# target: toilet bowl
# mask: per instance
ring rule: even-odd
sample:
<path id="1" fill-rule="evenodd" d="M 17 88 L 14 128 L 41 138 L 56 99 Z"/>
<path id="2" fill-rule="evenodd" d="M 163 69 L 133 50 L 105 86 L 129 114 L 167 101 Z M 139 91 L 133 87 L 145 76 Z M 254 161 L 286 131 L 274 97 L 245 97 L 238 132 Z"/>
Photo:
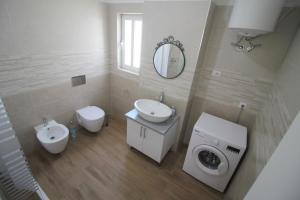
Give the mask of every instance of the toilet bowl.
<path id="1" fill-rule="evenodd" d="M 49 152 L 53 154 L 57 154 L 63 152 L 66 147 L 68 140 L 69 136 L 69 132 L 68 128 L 61 124 L 58 124 L 56 121 L 52 120 L 53 121 L 49 121 L 46 125 L 41 125 L 34 127 L 36 132 L 36 135 L 39 141 L 44 148 Z"/>
<path id="2" fill-rule="evenodd" d="M 101 128 L 103 124 L 105 115 L 105 113 L 101 108 L 94 106 L 87 106 L 76 111 L 76 117 L 79 124 L 86 129 L 91 132 L 98 132 Z"/>

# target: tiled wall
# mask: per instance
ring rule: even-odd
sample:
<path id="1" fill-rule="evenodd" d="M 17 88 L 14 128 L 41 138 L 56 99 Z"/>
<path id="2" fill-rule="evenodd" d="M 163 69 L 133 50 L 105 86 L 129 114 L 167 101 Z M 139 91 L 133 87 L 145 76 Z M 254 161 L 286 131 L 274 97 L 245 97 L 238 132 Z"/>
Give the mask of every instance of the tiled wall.
<path id="1" fill-rule="evenodd" d="M 165 103 L 171 106 L 175 106 L 178 113 L 181 117 L 180 127 L 178 133 L 181 133 L 181 127 L 188 103 L 193 79 L 194 78 L 200 47 L 210 6 L 210 1 L 203 1 L 201 2 L 146 2 L 142 4 L 132 4 L 128 5 L 120 4 L 114 4 L 110 5 L 110 31 L 112 34 L 112 38 L 117 38 L 117 22 L 117 15 L 121 13 L 139 12 L 144 13 L 143 20 L 143 32 L 141 69 L 139 75 L 130 74 L 119 69 L 117 63 L 117 40 L 111 43 L 112 57 L 113 62 L 112 71 L 111 87 L 112 95 L 112 113 L 121 116 L 133 107 L 134 100 L 138 98 L 152 98 L 157 99 L 163 90 L 165 94 Z M 186 65 L 183 73 L 177 79 L 165 79 L 157 74 L 153 66 L 152 60 L 156 45 L 160 41 L 167 36 L 172 35 L 183 43 L 185 49 Z M 168 9 L 168 15 L 165 14 Z"/>
<path id="2" fill-rule="evenodd" d="M 234 200 L 242 199 L 257 177 L 280 142 L 286 131 L 300 109 L 300 103 L 299 83 L 300 69 L 299 71 L 300 59 L 299 55 L 300 49 L 300 31 L 298 25 L 298 32 L 293 42 L 283 63 L 277 73 L 272 89 L 267 94 L 267 98 L 257 115 L 253 129 L 250 134 L 250 138 L 248 150 L 245 158 L 230 187 L 226 194 L 226 198 Z"/>
<path id="3" fill-rule="evenodd" d="M 240 101 L 247 103 L 249 110 L 256 112 L 260 110 L 262 104 L 266 99 L 266 92 L 270 90 L 278 69 L 279 69 L 286 54 L 288 48 L 294 36 L 300 16 L 300 9 L 296 10 L 291 13 L 285 18 L 281 19 L 274 33 L 269 34 L 254 41 L 254 43 L 261 43 L 262 47 L 257 48 L 249 53 L 241 53 L 231 46 L 231 42 L 237 41 L 236 33 L 228 29 L 227 26 L 231 12 L 231 7 L 225 6 L 216 6 L 211 33 L 206 50 L 204 62 L 199 75 L 199 81 L 196 96 L 212 100 L 233 106 L 237 106 Z M 222 73 L 221 77 L 212 77 L 212 70 L 217 70 Z M 289 12 L 287 8 L 284 12 Z"/>
<path id="4" fill-rule="evenodd" d="M 274 33 L 269 34 L 256 40 L 255 43 L 261 43 L 262 47 L 257 48 L 249 53 L 242 53 L 233 48 L 230 43 L 236 41 L 236 33 L 228 29 L 227 26 L 231 12 L 231 7 L 227 6 L 216 6 L 209 38 L 203 62 L 199 68 L 197 85 L 192 109 L 194 114 L 190 118 L 184 141 L 188 143 L 193 125 L 202 111 L 209 111 L 220 117 L 234 121 L 237 119 L 239 112 L 238 106 L 240 101 L 246 103 L 247 107 L 243 114 L 245 116 L 241 123 L 251 129 L 251 125 L 254 124 L 254 115 L 261 110 L 264 103 L 268 98 L 268 94 L 276 77 L 277 72 L 281 65 L 291 42 L 295 34 L 300 17 L 300 10 L 296 9 L 280 21 Z M 211 76 L 214 69 L 222 73 L 220 77 Z M 289 12 L 289 9 L 285 9 L 284 13 Z"/>
<path id="5" fill-rule="evenodd" d="M 113 66 L 112 67 L 112 72 L 121 76 L 132 79 L 133 75 L 124 72 L 118 68 L 117 57 L 117 40 L 113 38 L 117 38 L 117 15 L 121 13 L 139 12 L 144 13 L 143 39 L 141 69 L 139 76 L 136 76 L 135 80 L 138 81 L 140 86 L 146 88 L 157 91 L 164 91 L 167 95 L 186 100 L 188 99 L 189 93 L 197 62 L 203 33 L 210 4 L 209 0 L 201 2 L 154 2 L 148 2 L 141 4 L 114 4 L 110 5 L 110 30 L 112 37 L 111 50 Z M 172 35 L 183 43 L 185 50 L 186 61 L 187 61 L 184 71 L 177 79 L 165 79 L 159 76 L 154 69 L 152 61 L 156 45 L 160 41 L 167 36 Z M 165 10 L 168 10 L 168 16 L 165 16 Z M 178 16 L 179 11 L 184 14 Z M 183 13 L 189 13 L 187 16 Z"/>
<path id="6" fill-rule="evenodd" d="M 0 6 L 0 25 L 1 29 L 0 36 L 0 95 L 5 96 L 32 89 L 50 86 L 62 82 L 69 81 L 72 76 L 87 74 L 89 77 L 104 74 L 109 72 L 109 57 L 107 33 L 107 5 L 101 4 L 96 0 L 80 0 L 75 3 L 68 0 L 64 0 L 56 3 L 48 2 L 37 2 L 33 0 L 21 1 L 23 2 L 16 1 L 2 0 Z"/>
<path id="7" fill-rule="evenodd" d="M 299 76 L 300 72 L 300 58 L 299 54 L 300 50 L 300 30 L 299 32 L 300 25 L 298 25 L 298 31 L 296 36 L 291 47 L 287 56 L 282 66 L 279 70 L 277 74 L 276 83 L 278 87 L 278 90 L 281 92 L 283 100 L 286 103 L 287 109 L 290 114 L 292 119 L 296 116 L 300 107 L 300 101 L 298 100 L 300 96 L 300 92 L 299 88 L 300 84 L 300 80 Z"/>
<path id="8" fill-rule="evenodd" d="M 194 77 L 199 53 L 210 6 L 210 1 L 202 1 L 200 2 L 159 2 L 161 3 L 146 2 L 144 6 L 144 18 L 143 39 L 142 62 L 142 66 L 140 76 L 140 83 L 141 87 L 148 88 L 158 91 L 165 91 L 166 95 L 181 99 L 187 101 L 189 97 L 191 87 L 193 78 Z M 152 60 L 156 45 L 160 41 L 169 35 L 173 35 L 177 39 L 181 41 L 184 47 L 184 51 L 186 62 L 183 73 L 175 79 L 165 79 L 160 77 L 153 68 Z M 168 10 L 168 14 L 166 17 L 166 10 Z"/>
<path id="9" fill-rule="evenodd" d="M 17 134 L 27 154 L 37 147 L 35 134 L 33 127 L 41 123 L 43 117 L 56 120 L 67 125 L 72 118 L 76 109 L 90 105 L 98 105 L 108 112 L 110 95 L 109 84 L 110 61 L 107 30 L 107 5 L 100 3 L 96 0 L 83 0 L 75 1 L 63 0 L 58 2 L 44 1 L 37 2 L 33 0 L 20 1 L 2 0 L 0 4 L 0 89 L 0 93 Z M 71 87 L 71 77 L 85 74 L 87 79 L 87 85 Z"/>
<path id="10" fill-rule="evenodd" d="M 257 115 L 253 126 L 253 130 L 249 133 L 250 135 L 248 143 L 248 147 L 246 155 L 229 188 L 226 194 L 226 199 L 237 200 L 242 199 L 245 195 L 259 174 L 278 145 L 290 124 L 292 120 L 289 113 L 286 108 L 286 105 L 281 96 L 280 92 L 276 86 L 274 86 L 269 94 L 267 99 L 261 111 Z"/>
<path id="11" fill-rule="evenodd" d="M 229 43 L 236 40 L 236 35 L 226 28 L 230 14 L 231 7 L 225 6 L 216 6 L 209 40 L 207 46 L 203 63 L 200 67 L 197 88 L 194 96 L 187 129 L 184 142 L 188 143 L 193 126 L 196 121 L 202 112 L 207 112 L 231 121 L 236 122 L 239 113 L 238 102 L 243 102 L 247 103 L 247 108 L 242 114 L 240 123 L 248 127 L 249 141 L 248 150 L 244 160 L 226 194 L 226 198 L 231 199 L 242 199 L 259 173 L 266 163 L 281 139 L 294 115 L 291 118 L 290 113 L 295 113 L 299 110 L 286 109 L 291 105 L 297 107 L 298 103 L 291 104 L 300 96 L 294 85 L 300 85 L 297 81 L 299 74 L 295 63 L 300 63 L 294 61 L 296 57 L 292 58 L 289 55 L 300 51 L 290 50 L 287 59 L 285 59 L 288 50 L 292 42 L 298 27 L 300 18 L 300 9 L 295 9 L 285 18 L 281 19 L 274 33 L 269 34 L 255 41 L 264 45 L 247 54 L 236 51 Z M 211 72 L 215 69 L 222 73 L 221 77 L 213 77 Z M 294 63 L 291 67 L 287 70 L 286 64 Z M 285 9 L 283 13 L 287 13 L 289 9 Z M 285 87 L 285 91 L 281 89 Z"/>
<path id="12" fill-rule="evenodd" d="M 6 107 L 7 111 L 17 135 L 24 149 L 27 154 L 38 148 L 38 145 L 33 127 L 42 123 L 42 118 L 45 117 L 49 119 L 53 119 L 60 123 L 67 125 L 73 118 L 75 110 L 90 105 L 95 105 L 101 107 L 107 112 L 109 111 L 109 85 L 107 84 L 109 81 L 109 74 L 105 74 L 87 78 L 87 84 L 80 86 L 72 87 L 70 81 L 56 84 L 57 85 L 49 86 L 43 88 L 30 90 L 7 96 L 2 99 Z"/>
<path id="13" fill-rule="evenodd" d="M 109 59 L 107 49 L 106 52 L 79 53 L 55 55 L 33 55 L 21 57 L 5 57 L 0 58 L 0 96 L 6 96 L 29 90 L 46 87 L 60 83 L 70 81 L 71 77 L 85 74 L 88 78 L 109 73 Z"/>

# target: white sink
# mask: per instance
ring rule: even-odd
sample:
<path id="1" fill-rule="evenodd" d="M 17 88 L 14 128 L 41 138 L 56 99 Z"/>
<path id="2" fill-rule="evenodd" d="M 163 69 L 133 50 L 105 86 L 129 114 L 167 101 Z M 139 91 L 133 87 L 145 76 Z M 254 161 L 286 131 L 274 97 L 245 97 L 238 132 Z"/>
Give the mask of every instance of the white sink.
<path id="1" fill-rule="evenodd" d="M 165 121 L 171 116 L 172 112 L 171 108 L 170 108 L 166 105 L 157 101 L 148 99 L 140 99 L 136 101 L 135 101 L 134 105 L 136 110 L 138 111 L 139 116 L 148 121 L 157 123 Z"/>

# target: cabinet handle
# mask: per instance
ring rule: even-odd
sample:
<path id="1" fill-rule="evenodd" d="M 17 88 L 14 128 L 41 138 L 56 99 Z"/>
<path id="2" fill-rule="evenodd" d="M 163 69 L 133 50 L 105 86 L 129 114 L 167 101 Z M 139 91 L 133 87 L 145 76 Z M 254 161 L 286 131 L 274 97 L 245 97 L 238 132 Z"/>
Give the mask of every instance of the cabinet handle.
<path id="1" fill-rule="evenodd" d="M 146 128 L 144 128 L 144 138 L 146 138 Z"/>
<path id="2" fill-rule="evenodd" d="M 141 125 L 140 130 L 140 137 L 142 137 L 142 133 L 143 127 Z"/>

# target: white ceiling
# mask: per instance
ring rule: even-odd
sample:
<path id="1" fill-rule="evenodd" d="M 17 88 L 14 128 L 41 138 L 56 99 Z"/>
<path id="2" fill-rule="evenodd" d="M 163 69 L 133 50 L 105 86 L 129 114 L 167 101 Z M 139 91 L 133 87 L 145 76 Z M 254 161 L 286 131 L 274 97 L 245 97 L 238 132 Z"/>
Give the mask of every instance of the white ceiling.
<path id="1" fill-rule="evenodd" d="M 100 0 L 101 2 L 110 3 L 142 3 L 146 1 L 150 2 L 153 1 L 207 1 L 205 0 Z M 214 2 L 218 5 L 232 5 L 234 1 L 235 0 L 211 0 Z M 296 6 L 300 6 L 300 0 L 286 0 L 286 6 L 292 6 L 290 7 Z"/>

